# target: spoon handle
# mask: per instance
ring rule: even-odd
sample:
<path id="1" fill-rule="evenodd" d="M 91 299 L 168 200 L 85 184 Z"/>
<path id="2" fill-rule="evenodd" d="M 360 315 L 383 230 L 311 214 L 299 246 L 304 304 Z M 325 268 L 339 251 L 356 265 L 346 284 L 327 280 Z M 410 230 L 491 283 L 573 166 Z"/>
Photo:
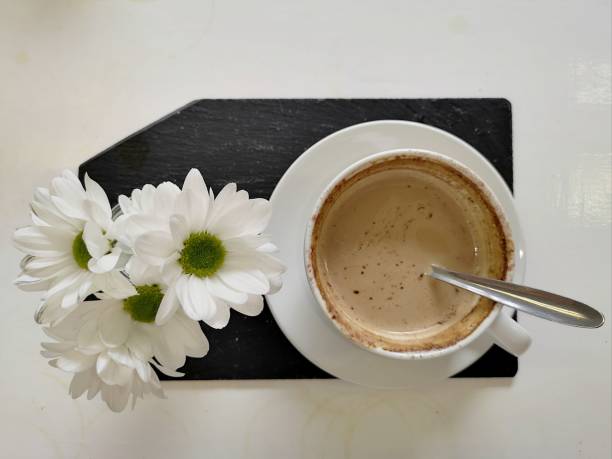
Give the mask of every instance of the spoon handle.
<path id="1" fill-rule="evenodd" d="M 585 304 L 556 294 L 507 282 L 485 278 L 469 274 L 454 272 L 434 265 L 429 276 L 493 300 L 538 317 L 568 325 L 587 328 L 597 328 L 603 325 L 604 317 L 600 312 Z"/>

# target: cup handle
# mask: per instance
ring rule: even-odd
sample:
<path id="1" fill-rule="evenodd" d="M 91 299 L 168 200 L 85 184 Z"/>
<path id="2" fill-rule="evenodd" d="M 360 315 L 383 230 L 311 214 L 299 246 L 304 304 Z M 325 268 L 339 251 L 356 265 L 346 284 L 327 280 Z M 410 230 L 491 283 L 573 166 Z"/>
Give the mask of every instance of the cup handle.
<path id="1" fill-rule="evenodd" d="M 496 344 L 505 350 L 517 357 L 525 352 L 529 347 L 531 343 L 531 338 L 526 330 L 508 315 L 501 311 L 491 325 L 485 331 L 491 336 Z"/>

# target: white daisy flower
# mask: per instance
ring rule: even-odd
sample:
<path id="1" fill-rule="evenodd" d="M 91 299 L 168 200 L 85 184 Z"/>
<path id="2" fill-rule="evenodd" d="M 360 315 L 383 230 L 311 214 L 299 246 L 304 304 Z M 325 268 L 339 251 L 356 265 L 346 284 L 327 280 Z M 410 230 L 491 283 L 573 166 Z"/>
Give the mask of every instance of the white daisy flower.
<path id="1" fill-rule="evenodd" d="M 152 276 L 159 272 L 159 268 L 143 262 L 132 250 L 136 238 L 148 230 L 167 230 L 169 223 L 169 219 L 173 212 L 176 199 L 180 193 L 180 188 L 171 182 L 164 182 L 156 187 L 148 184 L 141 189 L 134 189 L 129 198 L 124 195 L 119 195 L 118 202 L 120 213 L 115 222 L 115 227 L 119 242 L 124 250 L 132 255 L 127 264 L 128 270 L 135 271 Z"/>
<path id="2" fill-rule="evenodd" d="M 139 398 L 148 393 L 163 397 L 161 386 L 152 366 L 171 376 L 183 376 L 175 370 L 183 366 L 187 356 L 202 357 L 208 353 L 209 344 L 198 323 L 187 318 L 182 312 L 178 312 L 164 325 L 158 326 L 153 323 L 164 294 L 162 284 L 153 283 L 145 284 L 139 282 L 152 281 L 133 275 L 136 280 L 136 295 L 120 300 L 110 298 L 82 303 L 60 323 L 45 329 L 46 333 L 58 342 L 44 344 L 43 356 L 50 358 L 51 365 L 74 374 L 70 389 L 73 398 L 77 398 L 87 391 L 87 396 L 90 400 L 99 392 L 106 403 L 114 411 L 123 411 L 131 394 L 134 403 Z"/>
<path id="3" fill-rule="evenodd" d="M 62 175 L 53 179 L 51 189 L 38 188 L 31 203 L 33 225 L 16 230 L 13 240 L 16 247 L 28 255 L 21 262 L 22 273 L 15 282 L 20 289 L 31 291 L 44 291 L 45 304 L 38 315 L 39 320 L 49 321 L 59 319 L 90 294 L 101 290 L 117 297 L 122 297 L 136 293 L 130 283 L 120 272 L 123 263 L 122 250 L 117 244 L 109 201 L 103 189 L 86 175 L 84 188 L 72 172 L 64 171 Z"/>
<path id="4" fill-rule="evenodd" d="M 166 283 L 169 287 L 157 313 L 156 323 L 164 324 L 172 317 L 179 305 L 191 319 L 200 320 L 215 328 L 223 328 L 228 322 L 231 308 L 247 315 L 258 315 L 263 308 L 263 294 L 273 293 L 280 288 L 284 267 L 280 261 L 271 255 L 277 248 L 262 234 L 268 223 L 271 211 L 269 202 L 264 199 L 250 199 L 246 190 L 237 191 L 236 184 L 232 183 L 224 187 L 216 198 L 209 192 L 199 171 L 193 168 L 187 176 L 182 189 L 175 199 L 172 211 L 166 211 L 165 215 L 171 214 L 165 226 L 156 224 L 145 215 L 139 219 L 148 228 L 134 237 L 133 247 L 135 255 L 147 265 L 159 268 Z"/>

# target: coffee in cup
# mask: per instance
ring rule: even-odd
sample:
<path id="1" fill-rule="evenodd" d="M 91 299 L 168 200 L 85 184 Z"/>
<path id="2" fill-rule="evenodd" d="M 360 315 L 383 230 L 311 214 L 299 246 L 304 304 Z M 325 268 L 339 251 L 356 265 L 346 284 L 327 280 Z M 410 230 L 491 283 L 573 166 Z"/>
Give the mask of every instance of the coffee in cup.
<path id="1" fill-rule="evenodd" d="M 491 312 L 494 306 L 492 301 L 427 277 L 432 263 L 449 269 L 497 279 L 507 279 L 513 259 L 513 244 L 502 215 L 488 189 L 464 167 L 444 156 L 422 152 L 406 154 L 395 154 L 368 161 L 334 183 L 324 194 L 318 205 L 307 238 L 307 263 L 315 289 L 328 315 L 339 329 L 356 343 L 366 347 L 398 353 L 418 352 L 448 348 L 469 336 Z"/>

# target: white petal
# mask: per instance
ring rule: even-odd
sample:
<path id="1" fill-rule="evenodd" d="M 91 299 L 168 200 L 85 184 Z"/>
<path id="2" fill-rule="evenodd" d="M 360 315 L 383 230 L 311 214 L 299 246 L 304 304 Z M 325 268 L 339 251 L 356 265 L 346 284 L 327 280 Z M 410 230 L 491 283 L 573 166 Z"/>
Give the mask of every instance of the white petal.
<path id="1" fill-rule="evenodd" d="M 198 322 L 191 320 L 182 313 L 178 313 L 174 317 L 175 322 L 179 325 L 179 329 L 182 330 L 181 334 L 181 338 L 186 350 L 186 354 L 193 357 L 202 357 L 208 353 L 209 347 L 209 343 Z"/>
<path id="2" fill-rule="evenodd" d="M 93 378 L 93 374 L 90 370 L 82 372 L 76 373 L 73 377 L 69 389 L 69 393 L 73 399 L 80 397 L 86 391 L 90 388 Z"/>
<path id="3" fill-rule="evenodd" d="M 60 305 L 62 309 L 71 309 L 75 307 L 79 303 L 79 299 L 80 281 L 64 291 L 63 294 Z"/>
<path id="4" fill-rule="evenodd" d="M 256 270 L 261 272 L 268 276 L 275 276 L 284 273 L 286 269 L 282 262 L 273 256 L 267 253 L 264 253 L 248 250 L 242 253 L 237 253 L 232 251 L 228 251 L 224 266 L 227 270 Z"/>
<path id="5" fill-rule="evenodd" d="M 244 190 L 236 191 L 236 183 L 228 183 L 221 191 L 214 201 L 209 221 L 209 225 L 214 225 L 222 216 L 231 211 L 236 207 L 248 202 L 248 193 Z"/>
<path id="6" fill-rule="evenodd" d="M 80 181 L 75 173 L 70 170 L 66 169 L 62 171 L 61 176 L 52 180 L 52 185 L 58 184 L 58 187 L 53 187 L 54 191 L 62 197 L 65 198 L 69 198 L 77 200 L 81 200 L 85 195 L 85 191 Z"/>
<path id="7" fill-rule="evenodd" d="M 18 284 L 27 283 L 37 280 L 49 280 L 56 283 L 58 279 L 65 277 L 73 273 L 78 272 L 86 273 L 86 271 L 81 270 L 72 259 L 68 259 L 66 262 L 59 266 L 51 267 L 48 269 L 40 271 L 33 271 L 26 269 L 15 282 Z"/>
<path id="8" fill-rule="evenodd" d="M 61 177 L 57 177 L 52 180 L 51 188 L 53 192 L 53 197 L 57 197 L 69 205 L 72 209 L 82 209 L 82 204 L 85 198 L 85 192 L 78 178 L 72 172 L 64 171 Z"/>
<path id="9" fill-rule="evenodd" d="M 270 236 L 263 234 L 258 234 L 256 235 L 244 235 L 236 238 L 226 239 L 225 244 L 228 251 L 232 251 L 241 252 L 245 251 L 252 252 L 252 251 L 259 252 L 273 252 L 278 250 L 274 245 L 270 243 Z"/>
<path id="10" fill-rule="evenodd" d="M 184 373 L 178 372 L 162 365 L 161 365 L 154 361 L 150 362 L 162 373 L 168 376 L 173 377 L 180 377 L 184 376 Z"/>
<path id="11" fill-rule="evenodd" d="M 151 371 L 150 376 L 150 386 L 147 386 L 147 390 L 150 390 L 152 393 L 161 398 L 166 398 L 161 386 L 159 379 L 154 371 Z M 153 364 L 155 360 L 151 360 L 149 363 Z M 158 365 L 152 365 L 156 367 Z"/>
<path id="12" fill-rule="evenodd" d="M 81 282 L 77 292 L 78 294 L 79 301 L 83 301 L 89 295 L 94 292 L 93 291 L 93 276 L 86 276 Z"/>
<path id="13" fill-rule="evenodd" d="M 168 233 L 160 231 L 153 231 L 144 234 L 136 239 L 134 248 L 137 255 L 144 261 L 156 266 L 161 266 L 165 261 L 169 257 L 175 252 L 174 242 Z"/>
<path id="14" fill-rule="evenodd" d="M 48 335 L 59 341 L 70 341 L 76 343 L 78 336 L 78 332 L 85 322 L 93 318 L 97 318 L 102 310 L 99 306 L 100 303 L 94 301 L 90 302 L 82 303 L 62 320 L 50 327 L 43 328 L 43 331 Z M 46 303 L 51 306 L 55 306 L 54 300 L 50 299 Z"/>
<path id="15" fill-rule="evenodd" d="M 185 190 L 189 190 L 195 193 L 200 194 L 206 193 L 208 196 L 208 190 L 204 181 L 203 177 L 198 169 L 192 168 L 187 175 L 184 181 L 182 189 Z"/>
<path id="16" fill-rule="evenodd" d="M 203 319 L 204 322 L 213 328 L 218 329 L 224 328 L 228 324 L 230 317 L 230 309 L 228 305 L 224 303 L 217 301 L 216 304 L 217 306 L 215 312 L 210 316 Z"/>
<path id="17" fill-rule="evenodd" d="M 182 269 L 180 265 L 176 261 L 179 257 L 177 252 L 176 257 L 172 257 L 165 263 L 164 263 L 161 269 L 161 275 L 164 282 L 168 285 L 173 284 L 176 280 L 182 273 Z"/>
<path id="18" fill-rule="evenodd" d="M 184 364 L 185 359 L 185 355 L 180 353 L 175 353 L 165 341 L 162 343 L 158 343 L 155 347 L 155 359 L 165 368 L 172 371 L 178 368 Z M 156 360 L 152 360 L 150 362 L 152 363 Z"/>
<path id="19" fill-rule="evenodd" d="M 41 258 L 31 258 L 23 267 L 24 271 L 29 274 L 34 276 L 44 278 L 51 275 L 68 266 L 72 266 L 74 262 L 69 256 L 61 256 L 63 257 Z"/>
<path id="20" fill-rule="evenodd" d="M 96 364 L 96 371 L 98 375 L 103 382 L 110 385 L 123 385 L 128 383 L 133 373 L 133 369 L 117 363 L 106 353 L 102 353 L 97 357 Z"/>
<path id="21" fill-rule="evenodd" d="M 263 309 L 264 305 L 263 297 L 260 295 L 249 295 L 249 299 L 243 304 L 231 304 L 231 308 L 245 315 L 250 316 L 255 316 L 261 313 Z"/>
<path id="22" fill-rule="evenodd" d="M 95 275 L 95 283 L 93 287 L 97 290 L 101 290 L 110 297 L 119 299 L 123 299 L 137 294 L 137 291 L 127 278 L 119 271 L 112 271 L 107 273 Z"/>
<path id="23" fill-rule="evenodd" d="M 167 215 L 173 210 L 176 199 L 180 193 L 179 187 L 173 183 L 169 182 L 164 182 L 157 186 L 157 190 L 155 196 L 155 213 L 161 213 Z"/>
<path id="24" fill-rule="evenodd" d="M 264 253 L 271 253 L 278 252 L 278 248 L 272 243 L 270 242 L 266 242 L 256 249 L 258 250 L 257 251 Z"/>
<path id="25" fill-rule="evenodd" d="M 108 349 L 107 353 L 110 358 L 118 364 L 132 368 L 134 367 L 134 361 L 127 347 L 125 346 L 120 346 L 112 349 Z"/>
<path id="26" fill-rule="evenodd" d="M 26 255 L 20 260 L 19 265 L 20 269 L 24 270 L 28 264 L 32 262 L 34 260 L 36 260 L 36 258 L 30 255 Z"/>
<path id="27" fill-rule="evenodd" d="M 98 326 L 97 321 L 94 319 L 86 322 L 79 331 L 77 341 L 80 350 L 88 354 L 98 353 L 105 349 L 98 335 Z"/>
<path id="28" fill-rule="evenodd" d="M 91 382 L 91 384 L 87 392 L 87 399 L 90 400 L 94 398 L 100 390 L 102 383 L 97 374 L 93 378 Z"/>
<path id="29" fill-rule="evenodd" d="M 153 348 L 148 336 L 140 327 L 132 327 L 128 340 L 126 344 L 129 349 L 134 354 L 136 358 L 146 362 L 153 356 Z"/>
<path id="30" fill-rule="evenodd" d="M 70 311 L 61 308 L 57 302 L 50 302 L 43 300 L 39 305 L 37 309 L 34 314 L 34 319 L 37 324 L 51 324 L 65 317 Z"/>
<path id="31" fill-rule="evenodd" d="M 154 210 L 155 198 L 156 190 L 154 186 L 150 184 L 146 184 L 142 189 L 140 196 L 140 204 L 142 211 L 146 212 L 150 212 Z"/>
<path id="32" fill-rule="evenodd" d="M 20 250 L 31 255 L 43 257 L 52 257 L 56 258 L 66 256 L 71 253 L 72 248 L 71 233 L 66 233 L 58 230 L 54 231 L 48 227 L 31 227 L 18 228 L 13 235 L 13 245 Z"/>
<path id="33" fill-rule="evenodd" d="M 47 296 L 50 297 L 60 293 L 73 286 L 76 286 L 78 289 L 78 284 L 80 280 L 84 279 L 83 273 L 84 274 L 88 273 L 83 270 L 77 270 L 64 277 L 56 280 L 47 293 Z"/>
<path id="34" fill-rule="evenodd" d="M 19 250 L 26 254 L 35 256 L 40 257 L 58 257 L 66 255 L 64 251 L 56 249 L 50 248 L 43 248 L 43 249 L 21 244 L 17 242 L 13 241 L 13 245 Z"/>
<path id="35" fill-rule="evenodd" d="M 262 271 L 269 276 L 276 276 L 281 274 L 285 272 L 286 268 L 284 264 L 277 258 L 267 253 L 258 253 L 256 257 L 258 265 L 258 269 Z"/>
<path id="36" fill-rule="evenodd" d="M 160 279 L 160 271 L 159 267 L 150 265 L 141 260 L 138 256 L 134 255 L 129 260 L 125 267 L 125 270 L 131 282 L 135 285 L 142 285 L 159 283 Z"/>
<path id="37" fill-rule="evenodd" d="M 42 249 L 54 249 L 63 251 L 69 253 L 72 249 L 72 244 L 73 240 L 76 235 L 75 231 L 47 226 L 30 226 L 20 228 L 16 230 L 13 236 L 14 240 L 20 244 Z"/>
<path id="38" fill-rule="evenodd" d="M 227 183 L 222 189 L 219 193 L 215 200 L 215 207 L 214 205 L 215 212 L 221 209 L 226 208 L 230 205 L 237 191 L 237 187 L 236 183 Z"/>
<path id="39" fill-rule="evenodd" d="M 24 274 L 22 274 L 13 282 L 20 290 L 27 291 L 43 291 L 47 290 L 51 284 L 52 280 L 48 279 L 41 279 Z"/>
<path id="40" fill-rule="evenodd" d="M 103 385 L 101 388 L 102 394 L 102 398 L 110 409 L 115 412 L 121 412 L 126 407 L 129 397 L 129 387 L 126 385 Z"/>
<path id="41" fill-rule="evenodd" d="M 111 347 L 119 346 L 127 341 L 131 327 L 131 320 L 128 314 L 119 307 L 110 307 L 101 315 L 99 329 L 100 338 L 105 345 Z"/>
<path id="42" fill-rule="evenodd" d="M 166 231 L 167 223 L 168 218 L 157 214 L 141 214 L 139 213 L 128 216 L 125 225 L 126 230 L 130 233 L 131 238 L 135 239 L 142 234 L 151 231 Z"/>
<path id="43" fill-rule="evenodd" d="M 111 252 L 97 259 L 95 258 L 91 258 L 88 263 L 89 270 L 95 273 L 105 273 L 115 269 L 118 263 L 121 254 L 121 250 L 119 247 L 115 247 Z"/>
<path id="44" fill-rule="evenodd" d="M 173 240 L 174 240 L 175 247 L 182 249 L 184 242 L 187 238 L 189 234 L 188 224 L 186 220 L 183 216 L 179 215 L 172 215 L 169 220 L 169 224 Z"/>
<path id="45" fill-rule="evenodd" d="M 174 284 L 172 284 L 166 291 L 158 309 L 156 316 L 155 321 L 157 325 L 162 325 L 166 323 L 173 315 L 177 309 L 179 304 L 178 297 L 177 297 Z"/>
<path id="46" fill-rule="evenodd" d="M 189 290 L 191 299 L 194 304 L 198 303 L 199 308 L 202 312 L 200 316 L 203 319 L 212 316 L 215 312 L 217 305 L 222 303 L 213 298 L 207 288 L 205 280 L 192 275 L 189 282 Z"/>
<path id="47" fill-rule="evenodd" d="M 282 278 L 279 274 L 278 276 L 274 276 L 269 278 L 270 286 L 270 290 L 267 295 L 273 294 L 277 292 L 281 289 L 282 285 Z"/>
<path id="48" fill-rule="evenodd" d="M 221 281 L 221 279 L 216 276 L 213 276 L 205 279 L 206 286 L 209 292 L 216 297 L 229 302 L 234 303 L 240 304 L 246 302 L 248 298 L 248 294 L 241 292 L 235 290 L 229 287 Z"/>
<path id="49" fill-rule="evenodd" d="M 184 276 L 179 277 L 175 285 L 175 291 L 182 308 L 189 317 L 194 320 L 199 320 L 200 315 L 200 311 L 193 307 L 189 293 L 189 276 L 182 275 Z"/>
<path id="50" fill-rule="evenodd" d="M 216 235 L 223 240 L 234 238 L 244 234 L 245 230 L 245 225 L 248 221 L 248 213 L 252 207 L 249 201 L 245 201 L 224 212 L 213 221 L 209 222 L 208 231 Z"/>
<path id="51" fill-rule="evenodd" d="M 31 211 L 30 216 L 35 226 L 47 226 L 47 224 L 44 220 L 37 216 L 35 212 L 33 211 Z"/>
<path id="52" fill-rule="evenodd" d="M 102 229 L 98 224 L 92 221 L 88 221 L 85 225 L 82 236 L 88 251 L 91 256 L 95 258 L 99 258 L 106 254 L 110 248 L 109 242 L 103 234 Z"/>
<path id="53" fill-rule="evenodd" d="M 118 199 L 118 203 L 121 210 L 122 214 L 127 216 L 133 212 L 134 206 L 130 198 L 124 195 L 119 195 Z"/>
<path id="54" fill-rule="evenodd" d="M 108 212 L 104 209 L 97 203 L 93 201 L 89 200 L 85 200 L 83 205 L 86 211 L 89 218 L 101 227 L 108 231 L 112 226 L 112 216 L 110 210 Z"/>
<path id="55" fill-rule="evenodd" d="M 185 361 L 185 354 L 182 342 L 183 338 L 181 334 L 182 329 L 175 320 L 171 320 L 165 325 L 158 328 L 157 333 L 151 336 L 154 341 L 154 353 L 155 357 L 163 366 L 174 369 L 178 368 L 184 365 Z"/>
<path id="56" fill-rule="evenodd" d="M 176 286 L 176 291 L 184 311 L 190 317 L 195 320 L 200 320 L 210 315 L 214 304 L 206 289 L 205 283 L 200 279 L 192 275 L 187 277 L 182 276 Z"/>
<path id="57" fill-rule="evenodd" d="M 252 294 L 264 294 L 268 293 L 270 286 L 269 282 L 264 274 L 257 270 L 230 270 L 223 267 L 218 273 L 218 275 L 225 284 L 234 289 L 237 290 Z"/>
<path id="58" fill-rule="evenodd" d="M 264 231 L 268 224 L 272 213 L 272 208 L 270 204 L 267 200 L 258 198 L 250 201 L 252 206 L 249 213 L 245 226 L 243 234 L 251 234 L 255 235 Z"/>
<path id="59" fill-rule="evenodd" d="M 103 213 L 107 215 L 109 220 L 111 215 L 111 207 L 107 196 L 105 192 L 101 186 L 96 182 L 90 178 L 88 174 L 86 173 L 84 178 L 86 194 L 89 199 L 97 204 Z"/>
<path id="60" fill-rule="evenodd" d="M 49 351 L 58 355 L 67 352 L 73 348 L 73 344 L 69 342 L 54 342 L 46 343 L 44 342 L 40 344 L 43 348 Z"/>
<path id="61" fill-rule="evenodd" d="M 207 193 L 203 194 L 197 194 L 189 190 L 183 190 L 176 200 L 175 207 L 175 213 L 182 216 L 186 221 L 189 232 L 201 231 L 205 229 L 206 218 L 209 210 L 209 197 Z"/>
<path id="62" fill-rule="evenodd" d="M 139 377 L 143 382 L 148 383 L 150 379 L 151 372 L 151 368 L 147 361 L 144 361 L 136 359 L 134 362 L 134 367 Z M 134 386 L 133 389 L 134 392 Z M 136 393 L 135 396 L 136 398 Z"/>
<path id="63" fill-rule="evenodd" d="M 31 202 L 30 205 L 32 212 L 36 214 L 38 218 L 44 221 L 48 226 L 74 231 L 80 229 L 82 225 L 80 221 L 68 217 L 68 216 L 61 214 L 52 201 L 50 195 L 44 203 L 36 200 Z"/>
<path id="64" fill-rule="evenodd" d="M 62 213 L 69 217 L 80 220 L 88 220 L 88 215 L 83 205 L 83 201 L 73 204 L 72 204 L 61 198 L 57 196 L 50 196 L 53 203 L 58 209 Z"/>
<path id="65" fill-rule="evenodd" d="M 74 373 L 84 371 L 93 366 L 96 360 L 96 356 L 86 355 L 77 351 L 71 351 L 65 353 L 60 357 L 58 359 L 56 363 L 57 367 L 65 371 Z"/>
<path id="66" fill-rule="evenodd" d="M 29 226 L 27 227 L 23 227 L 16 230 L 13 235 L 13 242 L 18 246 L 22 247 L 45 250 L 60 250 L 65 252 L 64 248 L 54 246 L 53 242 L 43 234 L 38 226 Z"/>

